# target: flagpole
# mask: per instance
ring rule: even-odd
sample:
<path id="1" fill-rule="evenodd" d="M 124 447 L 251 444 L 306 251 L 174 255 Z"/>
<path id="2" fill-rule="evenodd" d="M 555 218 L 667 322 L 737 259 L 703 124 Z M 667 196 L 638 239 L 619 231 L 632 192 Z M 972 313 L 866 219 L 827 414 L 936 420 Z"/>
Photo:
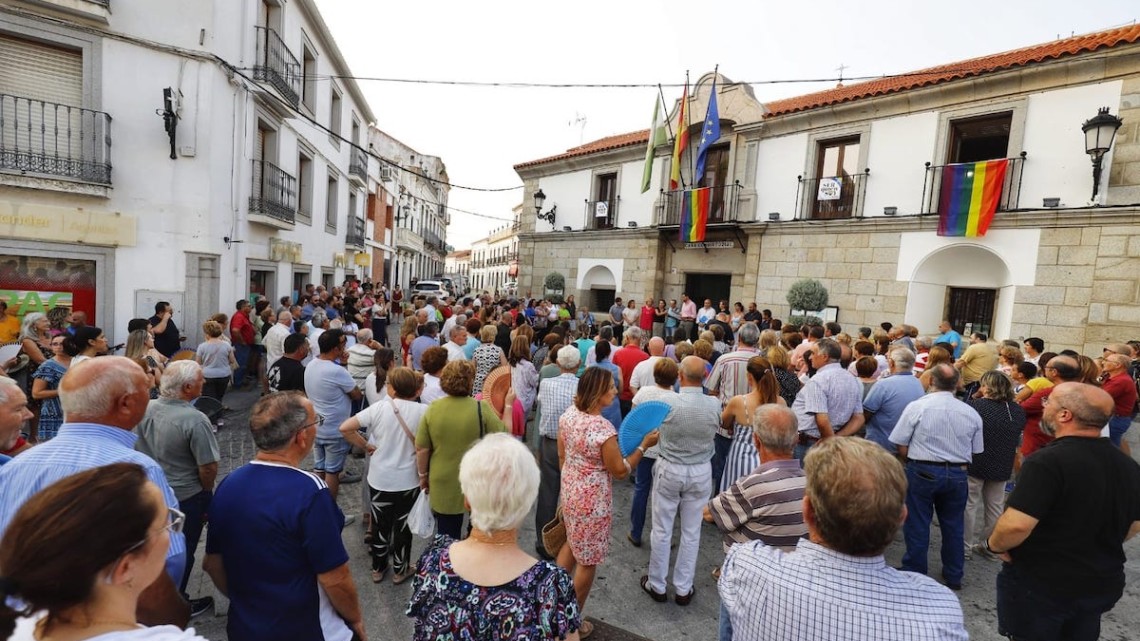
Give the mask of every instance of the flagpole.
<path id="1" fill-rule="evenodd" d="M 667 130 L 668 137 L 672 140 L 673 134 L 671 126 L 671 119 L 668 114 L 667 102 L 664 96 L 661 84 L 658 84 L 659 93 L 659 97 L 661 104 L 664 109 L 665 118 L 664 118 Z"/>
<path id="2" fill-rule="evenodd" d="M 695 159 L 692 152 L 691 145 L 686 145 L 686 151 L 688 151 L 691 172 L 690 176 L 695 178 Z M 685 116 L 686 121 L 684 135 L 688 135 L 688 133 L 691 128 L 691 112 L 686 105 Z M 688 100 L 687 91 L 689 84 L 689 71 L 686 69 L 686 100 Z M 682 174 L 682 184 L 684 187 L 684 180 Z"/>

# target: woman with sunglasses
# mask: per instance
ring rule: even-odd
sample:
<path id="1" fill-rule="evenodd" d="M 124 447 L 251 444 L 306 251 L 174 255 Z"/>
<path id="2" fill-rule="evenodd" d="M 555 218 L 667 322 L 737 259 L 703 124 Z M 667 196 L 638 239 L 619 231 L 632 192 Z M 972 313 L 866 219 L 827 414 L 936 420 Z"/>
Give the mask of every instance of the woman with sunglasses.
<path id="1" fill-rule="evenodd" d="M 97 638 L 101 641 L 204 641 L 192 631 L 168 625 L 145 628 L 136 621 L 138 598 L 163 572 L 171 535 L 180 531 L 185 516 L 166 506 L 162 491 L 148 479 L 142 467 L 128 463 L 118 463 L 81 472 L 56 482 L 30 498 L 14 516 L 0 545 L 0 638 L 80 641 Z M 95 531 L 89 525 L 100 524 Z"/>

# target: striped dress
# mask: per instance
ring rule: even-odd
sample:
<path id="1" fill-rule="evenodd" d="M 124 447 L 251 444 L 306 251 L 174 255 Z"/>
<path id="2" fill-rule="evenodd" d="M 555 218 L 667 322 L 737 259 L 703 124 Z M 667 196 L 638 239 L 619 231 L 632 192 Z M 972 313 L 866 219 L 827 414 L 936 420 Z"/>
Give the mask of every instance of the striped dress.
<path id="1" fill-rule="evenodd" d="M 730 448 L 726 457 L 724 469 L 722 476 L 719 480 L 719 491 L 724 492 L 734 483 L 741 478 L 755 471 L 760 464 L 758 451 L 754 445 L 752 428 L 750 424 L 743 424 L 735 423 L 734 431 Z M 752 416 L 754 408 L 750 407 L 747 396 L 745 402 L 746 416 Z"/>

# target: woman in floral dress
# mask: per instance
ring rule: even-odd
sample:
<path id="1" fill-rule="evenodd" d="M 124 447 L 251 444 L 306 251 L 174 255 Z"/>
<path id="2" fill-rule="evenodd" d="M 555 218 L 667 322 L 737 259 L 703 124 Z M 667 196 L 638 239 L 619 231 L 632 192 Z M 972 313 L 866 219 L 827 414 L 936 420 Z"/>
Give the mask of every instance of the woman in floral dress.
<path id="1" fill-rule="evenodd" d="M 40 365 L 33 374 L 31 397 L 40 402 L 39 412 L 38 441 L 46 441 L 55 437 L 63 420 L 63 414 L 58 395 L 58 386 L 61 379 L 68 369 L 74 355 L 65 351 L 65 336 L 61 335 L 52 337 L 50 346 L 54 356 Z"/>
<path id="2" fill-rule="evenodd" d="M 557 443 L 562 472 L 561 479 L 561 504 L 567 539 L 557 557 L 557 564 L 572 574 L 579 607 L 583 609 L 593 583 L 597 567 L 608 555 L 612 517 L 612 479 L 624 479 L 640 461 L 645 450 L 657 443 L 658 437 L 656 430 L 645 436 L 640 446 L 627 457 L 622 457 L 613 425 L 601 415 L 602 409 L 610 405 L 617 392 L 610 370 L 595 366 L 586 369 L 579 382 L 574 402 L 560 418 Z M 580 634 L 585 639 L 592 631 L 592 624 L 584 622 Z"/>

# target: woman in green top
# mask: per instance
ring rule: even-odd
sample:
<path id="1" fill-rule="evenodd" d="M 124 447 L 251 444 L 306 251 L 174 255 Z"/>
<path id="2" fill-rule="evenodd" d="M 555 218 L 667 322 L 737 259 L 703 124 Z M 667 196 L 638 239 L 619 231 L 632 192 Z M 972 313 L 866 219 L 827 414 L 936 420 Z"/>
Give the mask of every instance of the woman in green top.
<path id="1" fill-rule="evenodd" d="M 419 424 L 416 440 L 417 463 L 421 489 L 429 494 L 430 505 L 437 522 L 437 533 L 459 540 L 466 508 L 459 482 L 459 463 L 469 447 L 484 434 L 498 432 L 510 432 L 512 427 L 512 413 L 508 410 L 501 419 L 488 401 L 477 401 L 471 397 L 475 376 L 475 366 L 469 361 L 454 361 L 448 363 L 440 373 L 440 387 L 448 395 L 432 402 Z M 505 407 L 512 408 L 516 396 L 512 388 L 506 395 Z"/>

